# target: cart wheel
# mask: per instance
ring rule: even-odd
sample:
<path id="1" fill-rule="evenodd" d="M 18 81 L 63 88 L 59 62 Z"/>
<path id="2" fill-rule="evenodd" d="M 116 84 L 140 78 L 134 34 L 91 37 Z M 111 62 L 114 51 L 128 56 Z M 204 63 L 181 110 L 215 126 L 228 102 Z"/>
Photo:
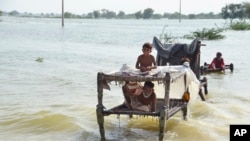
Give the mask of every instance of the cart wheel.
<path id="1" fill-rule="evenodd" d="M 234 66 L 231 62 L 230 67 L 230 71 L 233 72 L 234 68 Z"/>

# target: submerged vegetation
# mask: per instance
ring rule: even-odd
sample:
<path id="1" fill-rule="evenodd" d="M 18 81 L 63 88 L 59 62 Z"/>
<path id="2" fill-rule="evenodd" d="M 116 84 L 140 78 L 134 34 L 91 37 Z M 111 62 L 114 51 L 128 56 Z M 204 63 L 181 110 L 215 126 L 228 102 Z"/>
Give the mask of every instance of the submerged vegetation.
<path id="1" fill-rule="evenodd" d="M 34 61 L 40 62 L 40 63 L 44 61 L 44 58 L 40 57 L 39 57 Z"/>
<path id="2" fill-rule="evenodd" d="M 250 24 L 244 21 L 240 22 L 241 21 L 237 22 L 236 22 L 230 25 L 230 28 L 233 30 L 250 30 Z"/>
<path id="3" fill-rule="evenodd" d="M 221 12 L 223 19 L 228 19 L 230 20 L 230 24 L 229 28 L 233 30 L 250 30 L 250 24 L 246 22 L 250 17 L 250 3 L 248 2 L 244 2 L 241 4 L 231 4 L 227 5 L 221 9 Z M 236 23 L 235 21 L 236 19 Z"/>
<path id="4" fill-rule="evenodd" d="M 250 24 L 246 22 L 249 20 L 250 16 L 250 4 L 249 2 L 245 2 L 240 4 L 236 4 L 230 3 L 232 4 L 227 5 L 221 9 L 221 14 L 222 18 L 226 20 L 228 19 L 230 20 L 230 24 L 225 27 L 221 28 L 210 28 L 212 29 L 205 28 L 199 29 L 196 31 L 191 32 L 191 34 L 184 35 L 183 37 L 176 37 L 170 33 L 169 32 L 165 32 L 165 28 L 168 26 L 164 26 L 163 31 L 160 36 L 160 39 L 165 43 L 170 43 L 179 38 L 191 39 L 198 38 L 202 40 L 211 40 L 224 39 L 225 37 L 226 36 L 222 35 L 222 32 L 229 29 L 230 30 L 250 30 Z"/>
<path id="5" fill-rule="evenodd" d="M 179 37 L 174 37 L 171 33 L 167 32 L 165 32 L 165 31 L 168 26 L 166 25 L 165 25 L 162 30 L 162 34 L 161 32 L 160 37 L 159 39 L 164 43 L 168 43 L 175 42 L 173 41 Z"/>
<path id="6" fill-rule="evenodd" d="M 162 33 L 160 35 L 160 40 L 164 43 L 171 43 L 178 39 L 191 39 L 198 38 L 202 40 L 211 40 L 224 39 L 225 37 L 226 36 L 222 35 L 222 32 L 228 28 L 215 28 L 207 29 L 209 28 L 204 28 L 201 30 L 197 29 L 199 30 L 191 32 L 191 34 L 187 34 L 182 37 L 176 37 L 171 34 L 172 33 L 166 32 L 165 31 L 165 30 L 167 26 L 164 26 Z"/>
<path id="7" fill-rule="evenodd" d="M 218 29 L 212 28 L 210 29 L 204 28 L 202 30 L 198 30 L 191 33 L 191 35 L 184 35 L 184 38 L 190 39 L 197 38 L 204 40 L 210 40 L 223 39 L 225 36 L 221 34 L 224 30 L 225 29 L 219 28 Z"/>

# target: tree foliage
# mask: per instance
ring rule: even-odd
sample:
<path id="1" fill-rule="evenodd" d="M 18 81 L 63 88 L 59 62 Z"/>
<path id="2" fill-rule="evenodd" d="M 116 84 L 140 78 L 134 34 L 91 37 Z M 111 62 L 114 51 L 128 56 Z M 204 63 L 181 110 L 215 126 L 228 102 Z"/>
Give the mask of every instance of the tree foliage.
<path id="1" fill-rule="evenodd" d="M 248 18 L 250 18 L 250 3 L 248 2 L 247 2 L 243 3 L 243 4 L 245 12 L 245 16 Z"/>
<path id="2" fill-rule="evenodd" d="M 65 12 L 64 15 L 65 18 L 72 18 L 73 16 L 73 14 L 69 12 Z"/>
<path id="3" fill-rule="evenodd" d="M 230 19 L 230 23 L 232 24 L 234 19 L 238 19 L 237 18 L 242 20 L 242 19 L 246 17 L 244 6 L 243 4 L 230 4 L 228 5 L 227 5 L 221 9 L 221 13 L 223 18 L 226 19 Z"/>
<path id="4" fill-rule="evenodd" d="M 136 19 L 138 19 L 142 18 L 142 14 L 141 11 L 137 11 L 139 12 L 134 13 Z"/>
<path id="5" fill-rule="evenodd" d="M 120 11 L 119 12 L 117 15 L 117 17 L 122 19 L 123 18 L 124 18 L 126 14 L 124 13 L 126 12 Z"/>
<path id="6" fill-rule="evenodd" d="M 100 15 L 100 11 L 96 10 L 94 11 L 93 12 L 94 18 L 99 18 L 101 14 Z"/>
<path id="7" fill-rule="evenodd" d="M 14 16 L 18 15 L 20 13 L 18 11 L 14 10 L 10 12 L 9 15 Z"/>
<path id="8" fill-rule="evenodd" d="M 154 14 L 154 10 L 151 8 L 147 8 L 131 14 L 127 14 L 123 11 L 119 11 L 118 14 L 112 11 L 106 9 L 96 10 L 93 11 L 86 14 L 79 15 L 73 14 L 69 12 L 65 12 L 65 18 L 85 18 L 96 19 L 101 18 L 116 19 L 114 18 L 123 19 L 129 19 L 133 18 L 140 19 L 159 19 L 163 18 L 174 19 L 179 19 L 179 16 L 180 16 L 181 19 L 220 19 L 223 17 L 224 19 L 231 18 L 231 20 L 238 18 L 244 19 L 245 18 L 250 18 L 250 3 L 247 2 L 240 4 L 232 4 L 224 6 L 221 11 L 223 13 L 214 14 L 213 12 L 207 13 L 191 14 L 193 13 L 186 15 L 184 14 L 178 15 L 181 14 L 179 12 L 169 13 L 164 13 L 163 15 L 159 14 Z M 0 11 L 0 16 L 8 15 L 11 16 L 33 17 L 56 18 L 60 18 L 62 14 L 49 14 L 44 13 L 40 15 L 34 14 L 20 13 L 14 10 L 8 13 L 9 12 Z"/>
<path id="9" fill-rule="evenodd" d="M 154 10 L 150 8 L 148 8 L 144 10 L 142 17 L 144 19 L 148 19 L 152 17 L 153 15 Z"/>

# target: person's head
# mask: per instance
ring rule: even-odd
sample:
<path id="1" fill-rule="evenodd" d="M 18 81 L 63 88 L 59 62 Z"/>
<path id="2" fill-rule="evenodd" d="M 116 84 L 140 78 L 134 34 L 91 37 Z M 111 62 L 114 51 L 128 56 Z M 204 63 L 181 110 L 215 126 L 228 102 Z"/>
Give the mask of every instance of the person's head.
<path id="1" fill-rule="evenodd" d="M 182 58 L 181 59 L 181 64 L 184 64 L 182 63 L 186 62 L 190 63 L 190 59 L 188 57 L 184 57 Z"/>
<path id="2" fill-rule="evenodd" d="M 142 47 L 142 50 L 144 54 L 148 54 L 151 53 L 152 49 L 152 45 L 151 44 L 147 42 L 148 43 L 144 43 Z"/>
<path id="3" fill-rule="evenodd" d="M 143 93 L 145 96 L 149 96 L 153 93 L 154 83 L 153 83 L 150 81 L 145 81 L 143 88 Z"/>
<path id="4" fill-rule="evenodd" d="M 219 59 L 222 57 L 222 53 L 221 52 L 217 52 L 216 54 L 216 58 Z"/>
<path id="5" fill-rule="evenodd" d="M 187 67 L 191 66 L 190 65 L 190 59 L 188 57 L 184 57 L 180 59 L 182 60 L 180 61 L 182 65 L 183 65 Z"/>

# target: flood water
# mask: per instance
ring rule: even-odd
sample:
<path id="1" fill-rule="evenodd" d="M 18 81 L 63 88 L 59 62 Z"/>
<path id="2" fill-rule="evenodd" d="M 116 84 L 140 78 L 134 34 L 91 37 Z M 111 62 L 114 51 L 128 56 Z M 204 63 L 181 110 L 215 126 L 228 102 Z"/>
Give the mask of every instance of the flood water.
<path id="1" fill-rule="evenodd" d="M 61 27 L 60 19 L 26 18 L 0 17 L 0 106 L 0 141 L 17 141 L 21 140 L 30 141 L 100 141 L 99 127 L 96 120 L 97 88 L 96 80 L 98 72 L 108 72 L 118 69 L 124 64 L 134 67 L 137 56 L 141 53 L 141 47 L 144 42 L 152 42 L 154 36 L 159 37 L 164 26 L 169 26 L 165 29 L 174 36 L 182 36 L 202 28 L 223 27 L 225 20 L 182 20 L 180 24 L 178 20 L 104 20 L 65 19 L 65 28 Z M 205 75 L 208 80 L 208 93 L 206 103 L 199 99 L 189 108 L 187 121 L 183 121 L 180 113 L 168 120 L 164 140 L 169 141 L 229 141 L 229 125 L 234 124 L 250 124 L 250 102 L 249 87 L 250 67 L 248 63 L 250 51 L 250 31 L 237 31 L 227 30 L 222 33 L 227 37 L 221 40 L 207 41 L 201 41 L 207 45 L 201 48 L 201 65 L 205 62 L 211 62 L 217 51 L 221 51 L 226 64 L 233 63 L 235 68 L 232 74 L 228 69 L 224 75 L 216 73 Z M 139 141 L 149 141 L 158 140 L 158 127 L 159 123 L 157 118 L 149 118 L 137 117 L 130 119 L 126 116 L 109 115 L 105 119 L 106 140 Z M 113 86 L 111 91 L 104 91 L 104 103 L 106 107 L 117 105 L 123 102 L 122 93 L 114 93 L 120 91 L 120 87 Z M 42 57 L 42 62 L 34 61 Z M 191 40 L 185 40 L 186 43 L 191 43 Z M 154 56 L 157 51 L 153 50 Z"/>

